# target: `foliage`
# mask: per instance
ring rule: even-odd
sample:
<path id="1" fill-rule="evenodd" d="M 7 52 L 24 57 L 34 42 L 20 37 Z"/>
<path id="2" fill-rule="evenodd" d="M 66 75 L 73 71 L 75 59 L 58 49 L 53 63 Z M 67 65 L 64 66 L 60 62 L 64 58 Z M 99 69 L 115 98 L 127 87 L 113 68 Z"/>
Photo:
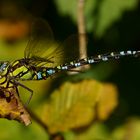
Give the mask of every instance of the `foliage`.
<path id="1" fill-rule="evenodd" d="M 85 10 L 86 26 L 88 30 L 88 32 L 92 32 L 96 34 L 99 37 L 103 36 L 105 32 L 115 21 L 120 20 L 120 19 L 122 16 L 124 11 L 128 10 L 132 10 L 137 6 L 138 2 L 138 0 L 129 0 L 125 1 L 119 0 L 99 0 L 101 1 L 95 0 L 88 0 L 86 1 L 85 2 Z M 67 15 L 71 17 L 76 24 L 77 21 L 77 1 L 73 0 L 71 0 L 71 3 L 69 4 L 68 5 L 66 0 L 58 0 L 54 3 L 56 3 L 59 13 L 65 16 Z"/>
<path id="2" fill-rule="evenodd" d="M 40 116 L 45 124 L 48 126 L 50 133 L 54 133 L 63 132 L 67 131 L 71 129 L 74 129 L 90 125 L 95 119 L 103 120 L 107 119 L 109 115 L 116 106 L 117 104 L 117 92 L 114 86 L 110 84 L 103 84 L 93 80 L 87 80 L 76 83 L 66 83 L 60 87 L 61 88 L 53 92 L 47 104 L 45 102 L 44 106 L 40 107 L 44 109 L 38 109 L 42 112 L 40 112 L 41 116 Z"/>
<path id="3" fill-rule="evenodd" d="M 139 132 L 140 121 L 139 118 L 133 117 L 125 122 L 126 118 L 130 117 L 127 111 L 131 110 L 130 115 L 139 115 L 139 94 L 139 72 L 139 60 L 133 59 L 127 61 L 123 60 L 125 64 L 121 70 L 119 63 L 113 62 L 114 64 L 110 63 L 106 64 L 102 63 L 98 65 L 94 65 L 91 69 L 72 78 L 72 75 L 63 77 L 61 78 L 51 78 L 45 81 L 37 81 L 23 82 L 24 85 L 33 89 L 34 95 L 28 107 L 32 111 L 31 115 L 32 119 L 32 123 L 30 126 L 26 127 L 14 121 L 10 121 L 5 119 L 0 119 L 0 139 L 4 140 L 8 140 L 12 139 L 19 140 L 25 139 L 44 140 L 51 138 L 54 139 L 58 136 L 67 140 L 95 140 L 115 140 L 125 139 L 136 140 L 140 139 Z M 85 4 L 85 11 L 86 27 L 89 34 L 94 34 L 95 38 L 100 40 L 96 41 L 91 44 L 104 44 L 104 39 L 109 38 L 109 44 L 113 40 L 113 43 L 117 46 L 120 42 L 122 50 L 124 41 L 128 42 L 126 47 L 129 48 L 130 42 L 132 42 L 132 46 L 136 43 L 135 41 L 139 36 L 137 28 L 139 25 L 139 21 L 137 18 L 137 27 L 134 23 L 129 26 L 129 22 L 124 17 L 125 13 L 130 14 L 129 21 L 133 21 L 133 17 L 138 14 L 136 13 L 131 14 L 137 9 L 138 0 L 125 0 L 127 1 L 119 0 L 87 0 Z M 49 10 L 41 16 L 49 15 L 50 23 L 56 25 L 54 32 L 60 35 L 64 33 L 66 28 L 66 31 L 68 27 L 66 24 L 63 28 L 59 28 L 60 22 L 62 26 L 66 22 L 62 19 L 68 18 L 68 22 L 77 26 L 77 1 L 73 0 L 69 3 L 65 0 L 53 1 L 52 6 L 48 4 Z M 23 105 L 29 97 L 25 89 L 19 88 L 20 94 L 20 99 L 17 95 L 16 91 L 11 91 L 14 95 L 12 100 L 8 103 L 7 103 L 5 98 L 0 97 L 0 116 L 5 117 L 11 115 L 8 119 L 17 120 L 26 124 L 26 120 L 30 124 L 30 117 Z M 25 46 L 28 44 L 23 40 L 19 40 L 8 44 L 4 42 L 3 37 L 0 41 L 0 60 L 8 60 L 12 61 L 23 57 Z M 124 34 L 120 40 L 111 39 L 116 35 L 111 29 L 117 23 L 121 23 L 126 20 L 125 24 L 120 29 Z M 125 36 L 130 30 L 134 31 L 132 35 L 130 31 L 131 36 Z M 111 30 L 111 36 L 106 36 L 107 30 Z M 25 119 L 20 113 L 21 110 L 25 112 Z M 34 12 L 33 8 L 34 13 L 38 13 L 42 10 L 36 9 Z M 30 1 L 36 7 L 40 2 L 35 3 Z M 122 30 L 128 25 L 129 30 Z M 103 80 L 104 82 L 97 81 L 97 79 Z M 6 33 L 11 35 L 10 30 Z M 91 45 L 89 49 L 94 48 Z M 114 74 L 118 72 L 118 76 Z M 13 104 L 18 101 L 18 104 Z M 111 81 L 110 83 L 104 81 Z M 129 29 L 131 25 L 132 29 Z M 117 105 L 119 105 L 117 109 Z M 112 82 L 116 84 L 111 83 Z"/>

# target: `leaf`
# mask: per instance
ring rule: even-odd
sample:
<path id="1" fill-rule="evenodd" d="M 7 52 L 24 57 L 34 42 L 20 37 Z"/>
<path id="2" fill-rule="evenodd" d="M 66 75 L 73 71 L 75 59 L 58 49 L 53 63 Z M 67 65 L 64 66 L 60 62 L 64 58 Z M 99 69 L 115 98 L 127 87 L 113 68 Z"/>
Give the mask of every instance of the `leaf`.
<path id="1" fill-rule="evenodd" d="M 131 10 L 135 8 L 137 6 L 138 2 L 138 0 L 123 0 L 125 1 L 119 0 L 107 0 L 103 1 L 100 5 L 99 13 L 99 17 L 96 17 L 96 19 L 94 21 L 98 19 L 99 20 L 98 23 L 96 31 L 95 31 L 98 36 L 102 36 L 103 34 L 110 25 L 121 18 L 122 18 L 122 16 L 125 10 L 126 11 Z M 93 30 L 93 27 L 92 28 Z"/>
<path id="2" fill-rule="evenodd" d="M 40 109 L 42 111 L 40 116 L 49 129 L 50 133 L 62 132 L 67 131 L 70 129 L 75 129 L 81 127 L 87 126 L 92 123 L 94 119 L 96 119 L 97 115 L 102 115 L 97 118 L 99 118 L 104 119 L 108 117 L 111 112 L 116 106 L 110 107 L 107 113 L 106 108 L 102 108 L 102 106 L 106 100 L 104 102 L 103 98 L 101 98 L 102 94 L 104 94 L 103 90 L 105 89 L 103 84 L 94 80 L 85 80 L 77 83 L 73 83 L 67 82 L 63 85 L 59 89 L 54 91 L 51 96 L 49 101 Z M 109 92 L 105 95 L 107 95 L 110 93 L 108 88 L 107 87 L 105 91 Z M 107 107 L 109 108 L 108 106 L 113 105 L 107 103 Z M 110 98 L 110 100 L 114 101 L 115 99 Z M 116 90 L 114 94 L 118 93 L 116 92 Z M 106 113 L 105 114 L 105 115 L 102 114 Z"/>
<path id="3" fill-rule="evenodd" d="M 2 89 L 1 87 L 0 92 L 0 117 L 2 118 L 6 118 L 10 120 L 16 120 L 20 122 L 26 124 L 24 125 L 29 125 L 31 123 L 30 116 L 23 105 L 20 99 L 19 98 L 17 91 L 17 89 L 15 88 L 4 88 Z"/>
<path id="4" fill-rule="evenodd" d="M 126 123 L 123 124 L 117 127 L 113 132 L 111 136 L 111 139 L 122 139 L 135 140 L 139 140 L 140 138 L 140 119 L 137 117 L 132 117 L 134 118 L 129 118 Z"/>
<path id="5" fill-rule="evenodd" d="M 112 111 L 113 110 L 117 107 L 118 103 L 117 89 L 114 85 L 110 84 L 103 84 L 102 88 L 100 92 L 100 96 L 97 104 L 97 108 L 98 118 L 101 120 L 106 120 Z"/>
<path id="6" fill-rule="evenodd" d="M 121 18 L 124 11 L 132 10 L 133 9 L 137 6 L 139 1 L 137 0 L 104 0 L 100 1 L 96 0 L 87 0 L 89 1 L 85 1 L 85 9 L 84 14 L 85 12 L 86 25 L 87 29 L 89 32 L 93 32 L 99 37 L 101 37 L 103 35 L 107 28 L 109 28 L 112 23 L 113 23 Z M 56 0 L 55 3 L 57 7 L 59 13 L 62 15 L 71 17 L 72 20 L 76 23 L 77 23 L 77 6 L 78 0 L 77 1 L 73 0 L 68 4 L 67 5 L 68 1 L 64 0 Z"/>
<path id="7" fill-rule="evenodd" d="M 55 3 L 57 7 L 59 13 L 65 16 L 66 15 L 70 16 L 74 21 L 78 18 L 76 18 L 76 13 L 77 1 L 73 0 L 71 0 L 71 1 L 68 5 L 68 1 L 64 0 L 58 0 L 56 1 L 55 2 Z"/>
<path id="8" fill-rule="evenodd" d="M 81 133 L 76 134 L 75 139 L 72 140 L 115 140 L 113 139 L 109 139 L 109 134 L 107 130 L 107 127 L 103 124 L 98 122 L 93 124 L 87 129 L 87 130 Z"/>

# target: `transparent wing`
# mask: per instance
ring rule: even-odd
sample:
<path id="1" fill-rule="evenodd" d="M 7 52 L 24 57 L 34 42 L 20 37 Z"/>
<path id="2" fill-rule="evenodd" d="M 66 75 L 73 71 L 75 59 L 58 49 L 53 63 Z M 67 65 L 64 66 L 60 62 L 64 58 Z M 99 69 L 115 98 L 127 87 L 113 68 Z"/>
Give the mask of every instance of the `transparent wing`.
<path id="1" fill-rule="evenodd" d="M 31 35 L 28 43 L 26 48 L 25 49 L 24 55 L 25 59 L 29 60 L 30 65 L 34 65 L 36 66 L 41 65 L 49 67 L 54 67 L 61 64 L 66 63 L 73 60 L 78 57 L 77 51 L 74 50 L 78 50 L 78 41 L 77 37 L 72 36 L 67 39 L 64 43 L 60 45 L 59 43 L 54 40 L 52 31 L 48 23 L 41 19 L 37 19 L 33 22 L 31 30 Z"/>
<path id="2" fill-rule="evenodd" d="M 31 33 L 29 41 L 26 48 L 25 47 L 24 57 L 27 59 L 31 59 L 32 61 L 31 60 L 32 64 L 34 61 L 48 61 L 47 58 L 47 54 L 50 53 L 50 49 L 52 49 L 52 45 L 54 44 L 53 34 L 51 29 L 49 25 L 44 20 L 40 19 L 35 19 L 37 20 L 34 20 L 31 26 Z"/>

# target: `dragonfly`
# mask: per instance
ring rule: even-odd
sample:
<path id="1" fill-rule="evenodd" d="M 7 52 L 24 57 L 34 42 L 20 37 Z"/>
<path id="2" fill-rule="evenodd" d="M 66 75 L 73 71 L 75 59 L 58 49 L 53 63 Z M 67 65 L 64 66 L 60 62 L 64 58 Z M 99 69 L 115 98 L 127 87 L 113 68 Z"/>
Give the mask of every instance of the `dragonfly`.
<path id="1" fill-rule="evenodd" d="M 98 63 L 102 61 L 108 61 L 114 59 L 118 59 L 125 56 L 133 56 L 135 57 L 140 55 L 140 50 L 136 51 L 132 51 L 130 50 L 126 51 L 114 52 L 92 56 L 85 58 L 77 59 L 79 58 L 75 55 L 71 55 L 70 50 L 67 46 L 65 45 L 61 45 L 66 47 L 66 49 L 55 44 L 52 31 L 48 23 L 43 20 L 39 19 L 37 19 L 33 24 L 32 26 L 30 38 L 24 52 L 24 58 L 19 59 L 12 62 L 6 61 L 1 61 L 0 64 L 0 89 L 12 88 L 16 88 L 16 90 L 18 86 L 20 86 L 28 90 L 31 94 L 29 99 L 28 102 L 29 103 L 31 99 L 33 94 L 33 90 L 22 84 L 20 81 L 29 80 L 45 80 L 50 77 L 58 73 L 68 71 L 73 69 L 79 67 L 90 64 Z M 68 50 L 67 56 L 64 60 L 63 58 L 65 54 L 64 50 Z M 68 47 L 72 47 L 73 46 L 68 46 Z M 71 51 L 75 51 L 74 49 Z M 10 94 L 6 96 L 10 96 Z"/>

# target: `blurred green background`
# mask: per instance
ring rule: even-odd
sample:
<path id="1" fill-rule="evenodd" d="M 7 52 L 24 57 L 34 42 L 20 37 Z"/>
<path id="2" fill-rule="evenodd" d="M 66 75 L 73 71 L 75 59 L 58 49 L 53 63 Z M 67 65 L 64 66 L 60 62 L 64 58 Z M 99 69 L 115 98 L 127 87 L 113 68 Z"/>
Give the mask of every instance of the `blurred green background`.
<path id="1" fill-rule="evenodd" d="M 125 121 L 132 117 L 138 117 L 131 120 L 131 124 L 133 125 L 133 140 L 139 140 L 140 138 L 139 131 L 140 133 L 140 122 L 139 118 L 140 114 L 140 81 L 140 58 L 127 57 L 120 60 L 102 63 L 91 66 L 91 69 L 82 74 L 74 76 L 68 77 L 63 76 L 58 79 L 49 79 L 45 81 L 34 81 L 24 82 L 24 84 L 33 89 L 34 95 L 29 106 L 30 109 L 35 112 L 38 108 L 40 104 L 47 96 L 46 94 L 50 91 L 50 87 L 56 87 L 63 81 L 71 78 L 75 81 L 80 80 L 85 78 L 89 78 L 107 82 L 111 82 L 117 85 L 119 92 L 119 105 L 108 120 L 101 124 L 95 124 L 88 133 L 97 132 L 96 135 L 101 134 L 106 140 L 109 135 L 112 135 L 112 139 L 120 140 L 124 134 L 128 133 L 126 124 L 129 128 L 129 120 L 127 125 Z M 36 17 L 40 17 L 48 21 L 52 29 L 56 39 L 62 42 L 70 35 L 77 32 L 77 5 L 78 1 L 73 0 L 69 1 L 65 0 L 39 0 L 41 1 L 33 0 L 0 0 L 0 61 L 6 60 L 13 61 L 13 60 L 23 58 L 24 54 L 24 50 L 27 44 L 29 30 L 28 24 L 29 20 L 26 14 L 29 13 Z M 125 1 L 119 0 L 85 0 L 85 10 L 84 8 L 87 36 L 88 34 L 88 56 L 114 51 L 129 50 L 140 50 L 140 4 L 139 0 L 129 0 Z M 19 140 L 25 139 L 44 140 L 48 138 L 48 135 L 41 126 L 34 121 L 30 126 L 26 127 L 14 121 L 9 121 L 5 119 L 0 119 L 0 140 Z M 29 97 L 27 91 L 21 88 L 19 88 L 23 103 Z M 65 134 L 65 139 L 72 140 L 76 139 L 74 133 L 69 132 Z M 78 139 L 87 139 L 83 136 L 79 137 Z"/>

